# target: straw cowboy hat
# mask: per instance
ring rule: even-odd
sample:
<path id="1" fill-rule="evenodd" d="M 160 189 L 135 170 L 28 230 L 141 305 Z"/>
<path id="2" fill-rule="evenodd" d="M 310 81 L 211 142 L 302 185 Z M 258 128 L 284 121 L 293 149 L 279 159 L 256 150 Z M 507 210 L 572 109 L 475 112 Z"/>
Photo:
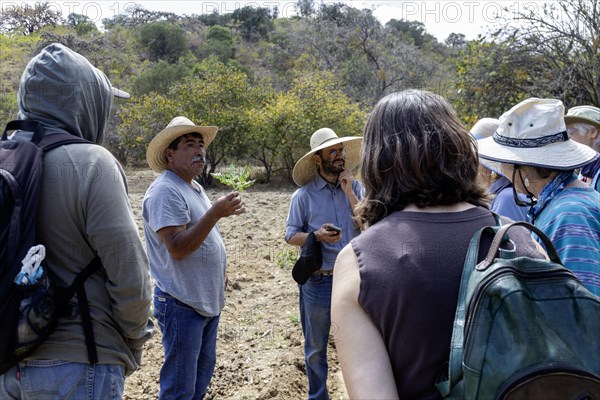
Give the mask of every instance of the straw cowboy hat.
<path id="1" fill-rule="evenodd" d="M 357 166 L 360 161 L 360 150 L 362 141 L 362 137 L 338 137 L 336 133 L 330 128 L 322 128 L 313 133 L 310 140 L 311 150 L 298 160 L 294 167 L 292 174 L 294 182 L 299 186 L 303 186 L 308 182 L 313 179 L 317 171 L 316 165 L 311 158 L 317 151 L 342 143 L 346 152 L 345 159 L 345 169 L 351 169 Z"/>
<path id="2" fill-rule="evenodd" d="M 600 108 L 585 105 L 583 106 L 578 106 L 570 108 L 564 118 L 566 123 L 579 122 L 585 123 L 593 126 L 598 129 L 600 129 Z"/>
<path id="3" fill-rule="evenodd" d="M 482 118 L 476 122 L 474 126 L 470 130 L 471 135 L 478 141 L 485 138 L 491 137 L 497 129 L 499 125 L 499 120 L 495 118 Z M 480 157 L 479 159 L 480 163 L 490 170 L 497 174 L 502 175 L 501 170 L 501 166 L 499 162 L 488 160 Z"/>
<path id="4" fill-rule="evenodd" d="M 159 173 L 167 169 L 167 160 L 164 152 L 173 141 L 179 137 L 186 134 L 196 132 L 201 134 L 204 141 L 204 147 L 207 148 L 213 140 L 218 130 L 218 127 L 212 126 L 201 126 L 195 125 L 192 121 L 187 118 L 182 116 L 177 116 L 166 127 L 154 137 L 147 148 L 146 157 L 148 163 L 151 169 Z"/>
<path id="5" fill-rule="evenodd" d="M 478 141 L 479 153 L 481 157 L 489 160 L 512 164 L 548 168 L 558 170 L 572 170 L 587 164 L 599 155 L 594 150 L 587 146 L 570 139 L 567 133 L 564 118 L 564 106 L 560 100 L 531 98 L 521 102 L 502 115 L 499 120 L 499 127 L 492 136 Z"/>

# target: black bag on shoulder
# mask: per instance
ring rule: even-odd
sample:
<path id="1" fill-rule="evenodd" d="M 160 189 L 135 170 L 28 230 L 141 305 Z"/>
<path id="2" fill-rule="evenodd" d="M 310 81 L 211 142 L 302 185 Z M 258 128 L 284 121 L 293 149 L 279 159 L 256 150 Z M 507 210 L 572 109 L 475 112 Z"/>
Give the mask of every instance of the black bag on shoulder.
<path id="1" fill-rule="evenodd" d="M 591 294 L 569 270 L 563 266 L 552 243 L 544 233 L 534 226 L 525 222 L 516 222 L 507 225 L 486 227 L 476 232 L 471 241 L 464 266 L 454 324 L 449 360 L 436 385 L 443 397 L 457 399 L 600 399 L 600 298 Z M 550 260 L 517 257 L 514 250 L 501 249 L 500 244 L 510 239 L 508 232 L 513 226 L 523 226 L 536 233 L 544 243 Z M 484 234 L 495 234 L 492 244 L 484 260 L 477 264 L 480 242 Z"/>
<path id="2" fill-rule="evenodd" d="M 52 272 L 43 261 L 39 251 L 42 246 L 36 247 L 36 219 L 41 191 L 43 159 L 44 153 L 59 146 L 75 143 L 91 143 L 81 138 L 67 134 L 56 134 L 45 137 L 42 125 L 33 121 L 12 121 L 7 124 L 0 141 L 0 320 L 3 326 L 0 332 L 0 374 L 4 373 L 33 352 L 49 335 L 56 327 L 59 317 L 64 314 L 70 300 L 77 294 L 77 301 L 83 324 L 90 363 L 97 363 L 97 357 L 91 319 L 84 286 L 85 280 L 102 264 L 97 256 L 86 268 L 76 276 L 72 284 L 65 289 L 54 284 Z M 22 261 L 28 257 L 37 260 L 36 277 L 22 272 Z M 8 132 L 15 130 L 23 131 L 15 134 L 32 133 L 31 140 L 9 139 Z"/>

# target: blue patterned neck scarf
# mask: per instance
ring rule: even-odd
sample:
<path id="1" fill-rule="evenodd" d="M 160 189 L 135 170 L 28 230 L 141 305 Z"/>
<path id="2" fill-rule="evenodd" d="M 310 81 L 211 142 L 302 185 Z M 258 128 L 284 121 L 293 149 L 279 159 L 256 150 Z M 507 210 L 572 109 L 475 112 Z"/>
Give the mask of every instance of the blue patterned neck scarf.
<path id="1" fill-rule="evenodd" d="M 536 219 L 545 207 L 569 184 L 577 178 L 577 175 L 571 171 L 563 172 L 556 175 L 542 190 L 537 200 L 537 203 L 530 208 L 529 213 L 532 217 L 532 223 Z"/>

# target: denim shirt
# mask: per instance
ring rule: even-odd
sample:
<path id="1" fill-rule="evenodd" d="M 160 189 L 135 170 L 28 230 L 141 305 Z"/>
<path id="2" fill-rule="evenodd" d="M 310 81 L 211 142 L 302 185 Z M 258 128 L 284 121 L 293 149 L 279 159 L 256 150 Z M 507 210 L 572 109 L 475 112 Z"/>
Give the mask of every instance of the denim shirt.
<path id="1" fill-rule="evenodd" d="M 360 234 L 360 230 L 353 220 L 353 215 L 350 203 L 339 183 L 335 188 L 324 180 L 320 175 L 316 174 L 315 178 L 299 189 L 292 196 L 286 226 L 285 238 L 286 242 L 298 232 L 309 232 L 319 230 L 323 224 L 330 223 L 342 229 L 342 239 L 335 243 L 322 242 L 323 261 L 322 269 L 333 269 L 337 255 L 352 239 Z M 353 180 L 352 189 L 360 201 L 363 196 L 363 187 L 359 181 Z"/>

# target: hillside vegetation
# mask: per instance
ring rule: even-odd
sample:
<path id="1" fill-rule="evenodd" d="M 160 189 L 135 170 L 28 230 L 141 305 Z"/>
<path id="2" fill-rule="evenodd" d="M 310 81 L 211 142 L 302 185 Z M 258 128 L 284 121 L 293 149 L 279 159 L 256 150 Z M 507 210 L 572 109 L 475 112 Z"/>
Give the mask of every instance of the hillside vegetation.
<path id="1" fill-rule="evenodd" d="M 205 173 L 206 180 L 218 168 L 230 165 L 252 165 L 259 181 L 268 182 L 277 177 L 287 180 L 295 161 L 305 152 L 312 132 L 326 125 L 342 135 L 360 135 L 368 111 L 386 93 L 409 88 L 423 88 L 448 97 L 467 127 L 481 117 L 497 117 L 526 97 L 552 97 L 561 99 L 567 108 L 575 105 L 600 103 L 600 2 L 588 0 L 558 0 L 533 9 L 521 10 L 518 24 L 508 19 L 502 29 L 482 33 L 477 40 L 466 41 L 464 35 L 450 32 L 441 44 L 418 21 L 392 20 L 383 26 L 369 10 L 360 10 L 340 3 L 317 6 L 313 0 L 298 0 L 296 17 L 280 18 L 277 9 L 245 7 L 226 14 L 184 15 L 149 11 L 138 6 L 105 21 L 102 33 L 85 15 L 73 14 L 63 18 L 47 3 L 7 5 L 0 18 L 0 125 L 15 117 L 18 80 L 27 61 L 46 44 L 60 42 L 81 53 L 109 76 L 113 84 L 132 93 L 132 100 L 117 100 L 104 145 L 127 166 L 145 165 L 145 150 L 152 137 L 176 115 L 184 115 L 198 124 L 219 125 L 220 132 L 208 151 L 209 169 Z"/>

